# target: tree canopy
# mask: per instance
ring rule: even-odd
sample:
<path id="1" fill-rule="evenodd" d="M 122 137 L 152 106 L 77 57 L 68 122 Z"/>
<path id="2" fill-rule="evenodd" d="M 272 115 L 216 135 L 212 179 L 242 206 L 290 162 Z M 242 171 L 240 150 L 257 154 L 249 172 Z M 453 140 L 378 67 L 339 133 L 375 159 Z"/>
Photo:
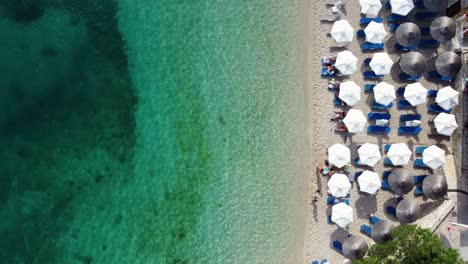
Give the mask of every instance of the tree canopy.
<path id="1" fill-rule="evenodd" d="M 440 238 L 432 233 L 428 229 L 419 228 L 413 225 L 404 225 L 396 228 L 392 234 L 394 238 L 384 245 L 376 244 L 370 248 L 366 258 L 353 261 L 354 264 L 420 264 L 418 263 L 445 264 L 449 263 L 454 264 L 460 264 L 465 263 L 461 258 L 458 251 L 450 248 L 446 248 Z"/>

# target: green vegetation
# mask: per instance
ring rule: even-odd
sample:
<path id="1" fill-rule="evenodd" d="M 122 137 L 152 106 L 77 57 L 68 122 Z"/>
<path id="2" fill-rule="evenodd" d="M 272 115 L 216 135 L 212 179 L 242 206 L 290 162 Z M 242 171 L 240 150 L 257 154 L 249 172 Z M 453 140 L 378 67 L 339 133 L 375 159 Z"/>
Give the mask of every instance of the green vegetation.
<path id="1" fill-rule="evenodd" d="M 384 264 L 389 263 L 396 264 L 400 263 L 409 264 L 425 263 L 440 264 L 452 263 L 450 264 L 465 263 L 461 259 L 458 251 L 444 247 L 444 246 L 440 238 L 430 232 L 429 230 L 416 227 L 412 225 L 406 225 L 396 228 L 393 233 L 394 239 L 383 245 L 376 244 L 371 247 L 366 258 L 361 260 L 357 260 L 352 263 L 359 264 Z"/>

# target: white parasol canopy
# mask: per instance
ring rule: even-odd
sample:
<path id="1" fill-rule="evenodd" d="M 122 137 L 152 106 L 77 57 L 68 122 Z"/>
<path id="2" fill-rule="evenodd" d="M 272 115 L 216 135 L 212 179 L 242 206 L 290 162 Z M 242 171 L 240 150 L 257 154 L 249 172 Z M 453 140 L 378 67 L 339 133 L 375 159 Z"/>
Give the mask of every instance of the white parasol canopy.
<path id="1" fill-rule="evenodd" d="M 438 147 L 434 145 L 432 145 L 424 150 L 422 154 L 423 162 L 424 164 L 433 169 L 437 169 L 445 164 L 445 151 Z"/>
<path id="2" fill-rule="evenodd" d="M 353 28 L 347 20 L 339 20 L 335 22 L 334 23 L 330 33 L 333 38 L 337 43 L 340 46 L 344 46 L 350 43 L 353 39 L 355 30 Z"/>
<path id="3" fill-rule="evenodd" d="M 335 67 L 339 70 L 341 74 L 345 75 L 349 75 L 353 73 L 357 70 L 357 65 L 358 59 L 350 51 L 346 50 L 342 51 L 337 54 L 337 58 L 335 63 Z"/>
<path id="4" fill-rule="evenodd" d="M 396 99 L 396 96 L 394 86 L 389 84 L 385 82 L 380 82 L 373 88 L 374 96 L 375 101 L 380 104 L 385 105 L 389 105 L 392 101 Z"/>
<path id="5" fill-rule="evenodd" d="M 381 182 L 378 174 L 377 173 L 366 170 L 358 177 L 359 188 L 361 192 L 365 192 L 370 194 L 374 194 L 379 190 L 381 186 Z"/>
<path id="6" fill-rule="evenodd" d="M 380 149 L 379 148 L 376 144 L 366 143 L 365 143 L 358 148 L 357 152 L 358 152 L 360 164 L 362 164 L 370 166 L 374 166 L 380 161 L 381 157 Z"/>
<path id="7" fill-rule="evenodd" d="M 387 154 L 388 158 L 391 160 L 393 165 L 403 165 L 408 164 L 412 154 L 411 150 L 408 147 L 405 143 L 397 143 L 391 145 L 389 150 Z"/>
<path id="8" fill-rule="evenodd" d="M 343 122 L 346 126 L 348 131 L 351 133 L 358 133 L 363 131 L 367 123 L 367 120 L 362 111 L 354 109 L 350 109 L 343 120 Z"/>
<path id="9" fill-rule="evenodd" d="M 383 23 L 379 23 L 372 21 L 366 26 L 364 30 L 366 37 L 366 41 L 372 43 L 378 44 L 383 43 L 385 36 L 386 38 L 387 33 L 384 27 Z"/>
<path id="10" fill-rule="evenodd" d="M 339 93 L 339 98 L 347 104 L 347 105 L 352 106 L 359 102 L 361 98 L 360 96 L 361 90 L 361 88 L 353 81 L 347 81 L 342 83 L 341 82 Z"/>
<path id="11" fill-rule="evenodd" d="M 453 132 L 458 126 L 454 115 L 445 113 L 441 113 L 434 119 L 434 123 L 438 133 L 442 135 L 450 136 Z"/>
<path id="12" fill-rule="evenodd" d="M 417 82 L 413 83 L 406 86 L 404 94 L 404 98 L 412 105 L 414 106 L 425 103 L 426 102 L 427 94 L 427 89 L 422 86 L 421 83 Z"/>
<path id="13" fill-rule="evenodd" d="M 332 206 L 332 214 L 331 218 L 334 223 L 343 228 L 345 228 L 350 224 L 353 222 L 353 208 L 344 203 L 341 202 Z"/>
<path id="14" fill-rule="evenodd" d="M 392 14 L 398 14 L 396 15 L 406 16 L 414 7 L 414 5 L 413 0 L 390 0 Z"/>
<path id="15" fill-rule="evenodd" d="M 349 193 L 351 188 L 351 184 L 347 176 L 348 175 L 341 174 L 335 173 L 337 174 L 333 174 L 327 184 L 328 187 L 328 191 L 332 196 L 337 197 L 346 197 Z"/>
<path id="16" fill-rule="evenodd" d="M 446 86 L 438 91 L 437 94 L 435 101 L 437 102 L 439 106 L 446 110 L 449 110 L 458 105 L 458 100 L 459 92 L 455 90 L 451 87 L 450 86 Z"/>
<path id="17" fill-rule="evenodd" d="M 382 52 L 378 53 L 374 53 L 374 54 L 369 64 L 369 65 L 374 72 L 378 75 L 390 74 L 391 68 L 394 62 L 393 61 L 389 56 L 388 53 Z"/>
<path id="18" fill-rule="evenodd" d="M 381 0 L 361 0 L 359 1 L 361 8 L 361 13 L 371 17 L 377 17 L 382 7 L 382 5 Z"/>
<path id="19" fill-rule="evenodd" d="M 337 143 L 328 148 L 328 157 L 329 163 L 339 168 L 340 168 L 349 163 L 350 161 L 350 149 L 347 147 L 341 144 Z"/>

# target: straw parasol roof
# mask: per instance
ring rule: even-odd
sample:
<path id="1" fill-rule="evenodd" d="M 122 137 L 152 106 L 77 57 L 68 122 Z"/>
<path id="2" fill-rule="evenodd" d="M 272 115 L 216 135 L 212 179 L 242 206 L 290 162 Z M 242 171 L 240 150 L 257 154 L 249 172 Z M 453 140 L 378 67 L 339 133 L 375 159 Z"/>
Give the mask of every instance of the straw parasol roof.
<path id="1" fill-rule="evenodd" d="M 413 176 L 408 170 L 400 168 L 395 168 L 397 169 L 393 169 L 391 173 L 388 177 L 388 182 L 391 190 L 396 194 L 402 196 L 408 193 L 413 189 L 414 185 L 414 180 Z"/>

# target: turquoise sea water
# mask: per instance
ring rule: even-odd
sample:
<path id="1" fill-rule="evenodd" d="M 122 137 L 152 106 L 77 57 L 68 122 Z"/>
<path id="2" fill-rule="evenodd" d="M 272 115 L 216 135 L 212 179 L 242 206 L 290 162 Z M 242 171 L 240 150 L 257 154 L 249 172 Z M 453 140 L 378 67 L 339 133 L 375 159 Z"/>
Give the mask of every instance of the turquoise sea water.
<path id="1" fill-rule="evenodd" d="M 0 124 L 1 216 L 0 231 L 2 236 L 0 257 L 9 263 L 301 263 L 305 223 L 306 172 L 303 64 L 303 1 L 223 1 L 219 0 L 189 1 L 72 0 L 10 1 L 0 3 L 0 29 L 6 37 L 0 52 L 4 59 L 0 67 L 7 77 L 0 81 L 2 87 Z"/>

